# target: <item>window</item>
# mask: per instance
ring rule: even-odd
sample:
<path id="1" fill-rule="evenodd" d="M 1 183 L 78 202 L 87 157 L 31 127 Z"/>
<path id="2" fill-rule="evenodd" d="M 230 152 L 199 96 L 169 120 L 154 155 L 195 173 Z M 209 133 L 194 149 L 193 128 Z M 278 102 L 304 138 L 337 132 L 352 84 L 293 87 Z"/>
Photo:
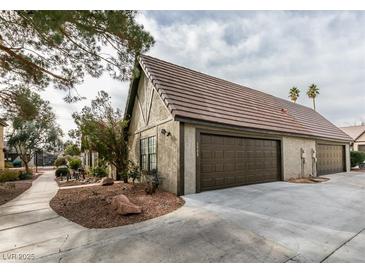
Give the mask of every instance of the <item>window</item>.
<path id="1" fill-rule="evenodd" d="M 157 137 L 154 136 L 143 139 L 141 139 L 140 144 L 140 151 L 141 155 L 140 164 L 142 170 L 150 171 L 154 169 L 157 169 L 156 150 L 156 138 Z"/>

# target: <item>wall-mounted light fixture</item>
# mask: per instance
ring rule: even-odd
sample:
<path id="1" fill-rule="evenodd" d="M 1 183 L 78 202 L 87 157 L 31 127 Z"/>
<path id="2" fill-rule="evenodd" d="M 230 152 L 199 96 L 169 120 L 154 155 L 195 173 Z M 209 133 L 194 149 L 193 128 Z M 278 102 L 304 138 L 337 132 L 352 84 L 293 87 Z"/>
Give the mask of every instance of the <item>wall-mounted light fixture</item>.
<path id="1" fill-rule="evenodd" d="M 172 134 L 164 129 L 161 129 L 161 133 L 164 135 L 169 136 Z"/>

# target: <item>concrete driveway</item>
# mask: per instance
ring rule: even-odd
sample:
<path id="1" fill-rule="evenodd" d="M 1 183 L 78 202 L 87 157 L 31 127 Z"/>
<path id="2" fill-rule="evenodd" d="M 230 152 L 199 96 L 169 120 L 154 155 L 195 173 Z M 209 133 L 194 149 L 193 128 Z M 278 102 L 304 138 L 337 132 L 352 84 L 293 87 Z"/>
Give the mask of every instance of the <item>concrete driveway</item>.
<path id="1" fill-rule="evenodd" d="M 279 182 L 240 187 L 184 196 L 187 204 L 177 211 L 159 218 L 133 225 L 109 229 L 86 229 L 57 216 L 47 206 L 48 201 L 58 189 L 54 184 L 52 174 L 48 173 L 39 178 L 32 188 L 15 201 L 0 207 L 0 261 L 18 261 L 19 254 L 33 254 L 34 262 L 365 262 L 365 217 L 365 173 L 352 172 L 327 176 L 332 179 L 325 183 L 308 185 Z"/>

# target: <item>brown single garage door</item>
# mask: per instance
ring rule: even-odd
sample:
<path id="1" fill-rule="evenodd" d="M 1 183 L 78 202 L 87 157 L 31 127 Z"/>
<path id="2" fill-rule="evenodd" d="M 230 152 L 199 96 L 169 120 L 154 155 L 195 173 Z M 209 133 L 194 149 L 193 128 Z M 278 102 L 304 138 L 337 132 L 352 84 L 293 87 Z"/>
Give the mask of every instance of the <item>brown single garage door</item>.
<path id="1" fill-rule="evenodd" d="M 199 191 L 209 190 L 249 184 L 276 181 L 281 179 L 281 163 L 280 142 L 276 140 L 257 139 L 237 137 L 206 134 L 200 134 L 200 153 L 201 153 L 199 169 L 199 176 L 198 180 L 200 183 Z"/>
<path id="2" fill-rule="evenodd" d="M 317 167 L 318 175 L 323 175 L 335 173 L 344 172 L 345 170 L 345 146 L 341 145 L 319 144 L 317 147 L 317 160 L 318 158 Z"/>

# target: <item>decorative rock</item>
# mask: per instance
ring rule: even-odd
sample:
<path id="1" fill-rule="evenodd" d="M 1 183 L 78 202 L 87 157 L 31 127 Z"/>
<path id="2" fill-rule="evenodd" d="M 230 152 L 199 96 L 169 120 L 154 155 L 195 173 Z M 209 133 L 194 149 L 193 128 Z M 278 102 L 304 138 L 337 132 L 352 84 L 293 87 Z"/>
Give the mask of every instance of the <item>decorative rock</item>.
<path id="1" fill-rule="evenodd" d="M 111 205 L 113 209 L 117 211 L 118 214 L 122 215 L 133 214 L 137 214 L 142 212 L 142 208 L 130 202 L 128 198 L 125 195 L 121 194 L 112 198 Z"/>
<path id="2" fill-rule="evenodd" d="M 104 186 L 113 185 L 114 183 L 113 179 L 108 177 L 104 177 L 104 179 L 103 177 L 100 183 L 100 185 Z"/>

